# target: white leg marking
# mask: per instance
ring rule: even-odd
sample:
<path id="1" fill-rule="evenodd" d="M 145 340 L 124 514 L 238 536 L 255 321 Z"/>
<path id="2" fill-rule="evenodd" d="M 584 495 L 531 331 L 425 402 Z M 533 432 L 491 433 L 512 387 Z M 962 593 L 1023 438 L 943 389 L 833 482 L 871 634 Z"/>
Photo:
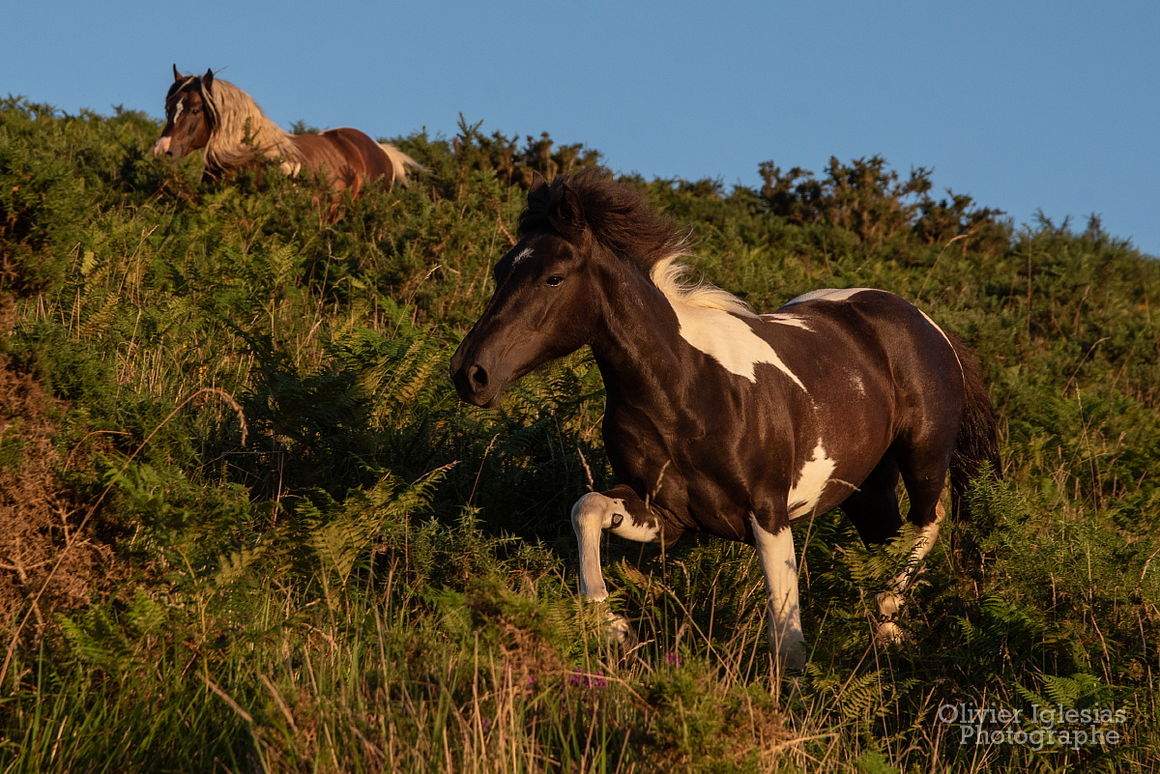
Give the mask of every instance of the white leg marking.
<path id="1" fill-rule="evenodd" d="M 790 669 L 801 669 L 805 662 L 804 638 L 801 627 L 797 564 L 791 529 L 787 526 L 775 533 L 768 532 L 759 523 L 754 515 L 750 513 L 750 521 L 766 582 L 768 597 L 768 628 L 771 644 L 782 667 Z"/>
<path id="2" fill-rule="evenodd" d="M 610 499 L 598 493 L 588 493 L 580 498 L 573 506 L 571 518 L 577 539 L 580 556 L 580 593 L 591 601 L 595 602 L 607 599 L 608 593 L 602 574 L 600 559 L 600 543 L 603 531 L 607 527 L 611 525 L 611 516 Z"/>
<path id="3" fill-rule="evenodd" d="M 791 488 L 788 498 L 789 515 L 791 519 L 813 514 L 836 467 L 836 461 L 828 456 L 820 437 L 798 475 L 797 480 Z"/>
<path id="4" fill-rule="evenodd" d="M 945 516 L 945 509 L 940 501 L 935 508 L 935 520 L 923 528 L 913 544 L 905 567 L 894 580 L 888 590 L 877 594 L 875 598 L 880 614 L 885 619 L 879 626 L 878 634 L 881 639 L 896 643 L 901 637 L 901 633 L 896 624 L 890 620 L 898 611 L 905 601 L 904 594 L 913 583 L 925 558 L 929 553 L 939 533 L 941 524 Z"/>
<path id="5" fill-rule="evenodd" d="M 600 561 L 600 541 L 603 531 L 609 531 L 618 536 L 639 542 L 655 542 L 660 536 L 660 525 L 658 520 L 651 524 L 636 524 L 630 515 L 623 499 L 610 497 L 594 492 L 582 496 L 573 506 L 571 520 L 577 537 L 580 554 L 580 576 L 581 593 L 593 602 L 607 598 L 608 594 L 602 575 Z"/>

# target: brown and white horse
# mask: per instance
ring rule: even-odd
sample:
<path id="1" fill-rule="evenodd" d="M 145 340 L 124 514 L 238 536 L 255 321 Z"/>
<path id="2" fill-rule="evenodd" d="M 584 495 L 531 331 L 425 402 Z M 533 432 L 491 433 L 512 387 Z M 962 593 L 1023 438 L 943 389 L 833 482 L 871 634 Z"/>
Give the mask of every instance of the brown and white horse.
<path id="1" fill-rule="evenodd" d="M 174 81 L 165 97 L 166 125 L 153 147 L 153 154 L 180 158 L 197 149 L 203 150 L 205 181 L 220 181 L 232 171 L 265 160 L 276 160 L 288 175 L 314 174 L 336 191 L 347 190 L 356 195 L 367 183 L 376 182 L 389 190 L 396 181 L 406 186 L 408 169 L 423 169 L 420 165 L 393 145 L 376 142 L 359 130 L 348 128 L 331 129 L 320 133 L 295 135 L 285 131 L 268 118 L 249 95 L 228 81 L 215 78 L 211 69 L 201 76 L 183 75 L 173 66 Z"/>
<path id="2" fill-rule="evenodd" d="M 887 291 L 868 289 L 818 290 L 798 297 L 771 314 L 756 315 L 739 299 L 714 286 L 681 284 L 688 249 L 673 224 L 649 210 L 638 191 L 612 181 L 605 172 L 587 170 L 534 187 L 519 222 L 519 242 L 495 264 L 495 295 L 450 362 L 452 379 L 460 398 L 478 406 L 495 407 L 505 387 L 540 364 L 590 345 L 606 387 L 604 442 L 618 484 L 608 492 L 584 494 L 571 511 L 579 546 L 581 593 L 594 602 L 608 597 L 600 566 L 600 539 L 605 531 L 636 541 L 670 543 L 688 529 L 756 545 L 767 586 L 770 637 L 781 668 L 800 668 L 804 662 L 796 559 L 790 523 L 841 506 L 866 542 L 882 542 L 902 526 L 896 489 L 900 476 L 910 497 L 909 520 L 921 529 L 906 568 L 878 598 L 881 636 L 896 639 L 899 631 L 891 620 L 936 536 L 945 513 L 940 498 L 949 468 L 955 517 L 963 516 L 965 488 L 986 461 L 998 468 L 995 422 L 975 356 L 916 307 Z"/>

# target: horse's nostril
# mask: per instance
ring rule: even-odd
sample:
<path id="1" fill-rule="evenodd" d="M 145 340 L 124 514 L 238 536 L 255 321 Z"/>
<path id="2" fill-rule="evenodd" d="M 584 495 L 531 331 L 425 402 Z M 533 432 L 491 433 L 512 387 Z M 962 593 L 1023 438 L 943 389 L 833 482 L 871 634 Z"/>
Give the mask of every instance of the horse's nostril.
<path id="1" fill-rule="evenodd" d="M 476 365 L 471 365 L 467 371 L 467 375 L 469 383 L 473 389 L 478 390 L 487 386 L 489 382 L 489 377 L 487 371 L 482 366 Z"/>

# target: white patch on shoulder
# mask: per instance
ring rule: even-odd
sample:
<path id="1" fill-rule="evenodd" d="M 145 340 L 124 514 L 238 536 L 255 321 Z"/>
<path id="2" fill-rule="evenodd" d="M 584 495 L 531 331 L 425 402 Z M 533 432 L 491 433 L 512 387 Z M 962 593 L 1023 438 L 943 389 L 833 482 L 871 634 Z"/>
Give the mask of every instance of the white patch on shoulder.
<path id="1" fill-rule="evenodd" d="M 513 267 L 519 264 L 519 263 L 532 255 L 532 248 L 528 247 L 521 251 L 513 257 Z"/>
<path id="2" fill-rule="evenodd" d="M 689 307 L 676 302 L 672 304 L 680 326 L 680 335 L 692 346 L 715 360 L 728 371 L 756 383 L 755 366 L 759 363 L 771 364 L 787 376 L 802 389 L 806 389 L 803 383 L 788 367 L 769 343 L 760 337 L 744 320 L 724 311 L 698 307 Z"/>
<path id="3" fill-rule="evenodd" d="M 820 300 L 838 302 L 847 300 L 861 292 L 875 290 L 871 288 L 857 288 L 835 289 L 820 289 L 808 292 L 792 299 L 784 305 L 786 306 L 807 301 Z"/>
<path id="4" fill-rule="evenodd" d="M 781 324 L 802 329 L 808 331 L 813 330 L 804 317 L 798 315 L 782 312 L 774 312 L 760 315 L 761 319 L 766 322 Z"/>
<path id="5" fill-rule="evenodd" d="M 741 300 L 723 290 L 707 285 L 681 287 L 679 279 L 685 268 L 674 256 L 658 262 L 652 269 L 651 276 L 655 284 L 669 302 L 677 317 L 681 337 L 692 346 L 715 360 L 728 371 L 756 383 L 755 366 L 759 363 L 771 364 L 787 376 L 804 391 L 805 386 L 767 341 L 761 338 L 748 323 L 746 319 L 761 320 Z"/>
<path id="6" fill-rule="evenodd" d="M 836 461 L 829 457 L 820 437 L 810 456 L 805 462 L 798 475 L 797 480 L 791 488 L 788 496 L 789 518 L 794 519 L 813 514 L 836 467 Z"/>

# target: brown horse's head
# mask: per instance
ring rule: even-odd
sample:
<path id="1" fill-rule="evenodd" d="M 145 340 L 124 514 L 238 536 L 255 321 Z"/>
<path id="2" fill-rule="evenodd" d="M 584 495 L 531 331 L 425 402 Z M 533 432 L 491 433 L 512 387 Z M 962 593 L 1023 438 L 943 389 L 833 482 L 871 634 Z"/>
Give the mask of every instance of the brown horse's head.
<path id="1" fill-rule="evenodd" d="M 161 136 L 152 147 L 154 155 L 167 155 L 174 158 L 181 158 L 194 150 L 204 148 L 209 141 L 213 128 L 211 97 L 214 77 L 211 69 L 202 76 L 183 75 L 173 66 L 174 82 L 167 93 L 165 105 L 166 115 L 166 124 Z"/>

